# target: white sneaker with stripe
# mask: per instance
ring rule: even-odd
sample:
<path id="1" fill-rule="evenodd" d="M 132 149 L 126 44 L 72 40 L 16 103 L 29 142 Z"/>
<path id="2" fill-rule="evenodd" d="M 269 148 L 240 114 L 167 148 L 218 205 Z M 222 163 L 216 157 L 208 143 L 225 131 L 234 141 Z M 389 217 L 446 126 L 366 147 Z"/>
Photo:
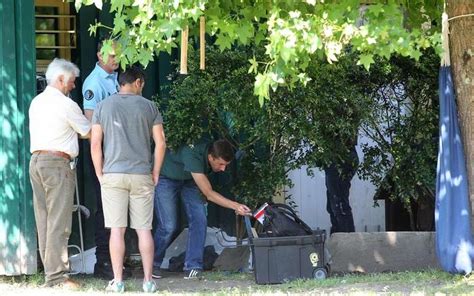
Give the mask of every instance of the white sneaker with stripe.
<path id="1" fill-rule="evenodd" d="M 202 271 L 197 269 L 190 269 L 192 270 L 185 271 L 185 274 L 184 279 L 198 279 L 202 278 Z"/>

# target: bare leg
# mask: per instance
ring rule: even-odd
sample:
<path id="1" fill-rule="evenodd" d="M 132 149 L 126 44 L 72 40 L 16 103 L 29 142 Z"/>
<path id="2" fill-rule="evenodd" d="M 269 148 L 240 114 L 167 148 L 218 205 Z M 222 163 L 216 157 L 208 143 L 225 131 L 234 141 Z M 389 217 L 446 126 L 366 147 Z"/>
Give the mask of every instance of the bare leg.
<path id="1" fill-rule="evenodd" d="M 123 281 L 123 266 L 125 251 L 125 246 L 124 237 L 126 229 L 125 227 L 112 227 L 110 235 L 109 248 L 112 265 L 114 275 L 114 279 L 117 283 Z"/>
<path id="2" fill-rule="evenodd" d="M 150 281 L 152 278 L 153 261 L 154 255 L 154 243 L 152 235 L 151 230 L 147 229 L 136 229 L 137 234 L 139 242 L 139 249 L 142 261 L 143 268 L 144 272 L 144 281 Z"/>

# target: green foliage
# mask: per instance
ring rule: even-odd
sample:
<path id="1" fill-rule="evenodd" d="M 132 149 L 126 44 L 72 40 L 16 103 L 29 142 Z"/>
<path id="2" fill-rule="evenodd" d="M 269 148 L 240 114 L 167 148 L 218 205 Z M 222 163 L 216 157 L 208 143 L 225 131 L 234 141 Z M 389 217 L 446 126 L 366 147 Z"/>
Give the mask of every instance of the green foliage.
<path id="1" fill-rule="evenodd" d="M 168 144 L 173 148 L 183 144 L 191 144 L 203 138 L 227 138 L 238 150 L 241 157 L 237 162 L 238 166 L 234 176 L 235 185 L 232 189 L 235 195 L 250 206 L 255 206 L 272 198 L 277 190 L 285 186 L 291 186 L 287 173 L 291 170 L 306 165 L 313 166 L 322 166 L 347 154 L 345 143 L 354 137 L 361 122 L 367 116 L 370 109 L 370 102 L 367 95 L 367 72 L 361 67 L 355 65 L 356 61 L 349 55 L 336 64 L 328 64 L 323 60 L 312 63 L 309 73 L 311 79 L 305 87 L 297 86 L 292 90 L 281 88 L 272 93 L 272 100 L 261 107 L 253 95 L 252 75 L 248 73 L 248 60 L 260 57 L 263 53 L 259 50 L 243 48 L 222 52 L 214 48 L 208 48 L 208 63 L 205 71 L 196 70 L 199 65 L 199 56 L 190 47 L 190 75 L 178 78 L 170 88 L 168 97 L 157 98 L 163 113 Z"/>
<path id="2" fill-rule="evenodd" d="M 395 57 L 390 60 L 389 68 L 379 68 L 372 73 L 372 82 L 380 85 L 372 96 L 376 102 L 374 110 L 363 128 L 367 136 L 373 140 L 377 145 L 365 145 L 363 149 L 365 156 L 360 172 L 362 176 L 371 180 L 380 190 L 388 193 L 388 197 L 392 199 L 400 199 L 410 211 L 412 200 L 420 204 L 434 205 L 434 195 L 436 172 L 436 161 L 438 145 L 438 77 L 439 57 L 431 51 L 423 54 L 419 62 L 401 57 Z M 417 228 L 412 220 L 413 231 Z"/>
<path id="3" fill-rule="evenodd" d="M 275 91 L 280 86 L 293 87 L 297 84 L 306 84 L 309 79 L 307 71 L 309 65 L 323 55 L 329 63 L 337 61 L 345 54 L 344 48 L 350 46 L 359 53 L 358 63 L 368 69 L 373 65 L 376 56 L 387 59 L 392 55 L 397 54 L 418 60 L 425 48 L 434 47 L 437 51 L 441 51 L 439 21 L 442 8 L 442 1 L 405 0 L 378 1 L 344 0 L 312 0 L 298 1 L 276 0 L 140 0 L 75 0 L 76 8 L 94 3 L 101 10 L 103 2 L 110 2 L 110 12 L 114 14 L 114 26 L 110 28 L 122 51 L 118 57 L 122 66 L 137 62 L 146 65 L 162 51 L 169 52 L 178 45 L 179 32 L 189 25 L 191 35 L 198 33 L 198 20 L 200 16 L 206 16 L 206 32 L 216 38 L 215 43 L 222 51 L 237 45 L 251 45 L 265 47 L 265 53 L 259 57 L 258 63 L 251 64 L 251 72 L 255 73 L 254 82 L 254 93 L 258 96 L 260 104 L 270 97 L 271 90 Z M 91 26 L 91 32 L 95 32 L 100 23 Z"/>
<path id="4" fill-rule="evenodd" d="M 394 57 L 388 62 L 377 61 L 370 73 L 364 70 L 349 51 L 338 63 L 329 64 L 322 60 L 309 65 L 307 74 L 310 80 L 305 87 L 296 86 L 292 89 L 280 88 L 272 93 L 272 99 L 261 108 L 252 91 L 252 75 L 247 68 L 248 60 L 257 60 L 263 53 L 259 50 L 243 48 L 222 52 L 211 47 L 208 50 L 208 63 L 205 71 L 198 71 L 199 57 L 190 47 L 190 75 L 179 77 L 169 89 L 170 97 L 157 98 L 163 111 L 168 144 L 172 147 L 195 142 L 201 139 L 226 138 L 240 151 L 233 190 L 235 195 L 253 207 L 271 198 L 280 187 L 292 185 L 286 174 L 291 170 L 306 165 L 310 167 L 323 167 L 331 162 L 343 163 L 351 144 L 360 127 L 375 144 L 363 146 L 365 157 L 361 165 L 359 174 L 372 182 L 382 190 L 388 190 L 390 199 L 401 199 L 409 209 L 412 201 L 433 205 L 437 138 L 437 68 L 440 60 L 434 52 L 424 53 L 419 62 L 403 57 Z"/>
<path id="5" fill-rule="evenodd" d="M 427 199 L 432 202 L 436 140 L 436 70 L 434 66 L 440 50 L 440 16 L 443 1 L 403 0 L 380 1 L 340 0 L 312 0 L 298 1 L 276 0 L 108 0 L 75 0 L 76 8 L 94 3 L 100 9 L 103 2 L 110 2 L 110 10 L 114 15 L 114 26 L 110 29 L 118 44 L 119 57 L 122 66 L 137 62 L 146 65 L 161 52 L 177 47 L 180 31 L 189 25 L 191 36 L 197 34 L 199 16 L 206 16 L 206 32 L 215 38 L 215 45 L 224 53 L 208 52 L 208 70 L 200 72 L 197 67 L 195 54 L 189 70 L 191 74 L 173 86 L 172 100 L 166 101 L 169 140 L 174 146 L 204 137 L 213 138 L 215 133 L 230 140 L 245 155 L 239 163 L 239 187 L 235 188 L 237 196 L 258 200 L 270 197 L 275 189 L 289 183 L 285 176 L 288 170 L 302 165 L 323 166 L 331 160 L 342 158 L 362 121 L 367 134 L 378 146 L 364 148 L 366 154 L 361 173 L 383 189 L 390 189 L 391 198 L 401 198 L 409 208 L 410 200 Z M 250 45 L 260 50 L 228 51 L 238 45 Z M 375 89 L 377 94 L 372 101 L 366 98 Z M 375 100 L 375 111 L 371 114 L 368 109 Z M 97 23 L 91 26 L 91 33 L 102 25 Z M 361 71 L 361 67 L 371 70 L 370 74 Z M 426 50 L 432 46 L 435 53 Z"/>

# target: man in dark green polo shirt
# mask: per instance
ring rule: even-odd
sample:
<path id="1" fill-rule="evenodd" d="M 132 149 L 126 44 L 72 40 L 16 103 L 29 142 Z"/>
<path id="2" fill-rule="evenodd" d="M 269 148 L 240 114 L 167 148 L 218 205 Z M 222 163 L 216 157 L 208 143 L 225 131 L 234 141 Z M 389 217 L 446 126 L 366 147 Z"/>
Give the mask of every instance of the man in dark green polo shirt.
<path id="1" fill-rule="evenodd" d="M 154 239 L 155 243 L 154 270 L 153 275 L 156 279 L 161 277 L 159 272 L 165 253 L 173 238 L 178 226 L 178 206 L 177 201 L 180 196 L 184 206 L 189 225 L 188 238 L 184 268 L 186 274 L 185 279 L 198 278 L 203 266 L 203 256 L 207 225 L 207 220 L 205 208 L 205 201 L 202 197 L 201 193 L 210 201 L 224 207 L 232 209 L 239 215 L 250 215 L 251 211 L 248 207 L 226 198 L 212 189 L 207 175 L 212 172 L 222 172 L 234 158 L 234 153 L 231 144 L 224 140 L 219 140 L 209 144 L 200 144 L 188 146 L 183 146 L 173 152 L 167 149 L 161 170 L 159 182 L 155 191 L 155 213 L 158 221 Z"/>

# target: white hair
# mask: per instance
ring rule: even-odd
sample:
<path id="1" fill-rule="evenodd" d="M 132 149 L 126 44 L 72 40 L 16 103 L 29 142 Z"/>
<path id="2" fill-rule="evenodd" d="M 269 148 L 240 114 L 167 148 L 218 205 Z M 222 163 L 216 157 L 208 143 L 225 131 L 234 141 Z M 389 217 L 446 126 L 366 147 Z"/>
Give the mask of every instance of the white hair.
<path id="1" fill-rule="evenodd" d="M 64 59 L 56 58 L 48 65 L 45 75 L 48 85 L 49 85 L 57 81 L 60 76 L 64 76 L 66 82 L 70 80 L 73 76 L 78 77 L 80 72 L 79 68 L 71 62 Z"/>

